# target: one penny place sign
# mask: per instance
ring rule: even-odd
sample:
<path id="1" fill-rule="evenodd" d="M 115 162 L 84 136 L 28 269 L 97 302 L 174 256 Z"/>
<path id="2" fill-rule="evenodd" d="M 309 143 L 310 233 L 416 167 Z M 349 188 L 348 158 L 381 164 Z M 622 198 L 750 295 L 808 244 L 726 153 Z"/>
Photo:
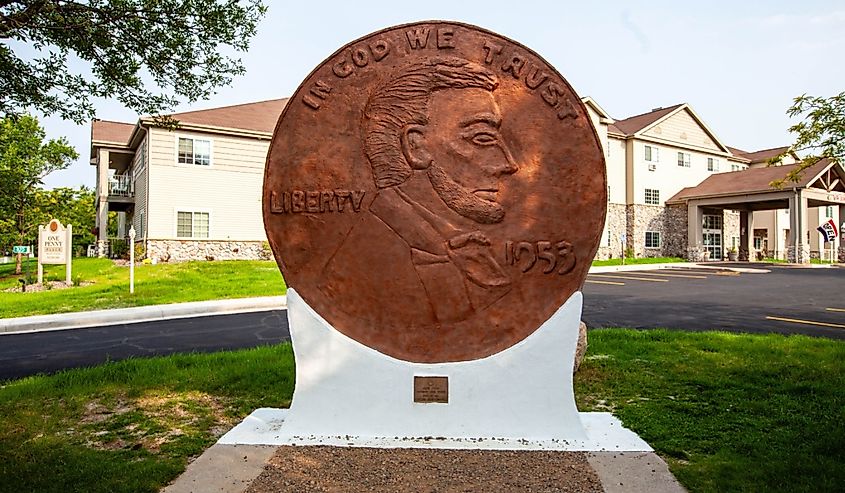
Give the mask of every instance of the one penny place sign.
<path id="1" fill-rule="evenodd" d="M 599 242 L 606 211 L 606 178 L 601 145 L 582 102 L 562 76 L 536 53 L 514 41 L 473 26 L 437 21 L 397 26 L 367 36 L 342 47 L 309 75 L 287 104 L 275 130 L 265 172 L 263 211 L 269 241 L 287 284 L 337 331 L 385 355 L 411 363 L 439 363 L 478 360 L 505 350 L 534 333 L 582 284 Z M 439 380 L 419 380 L 416 389 L 419 400 L 446 401 L 448 389 Z"/>

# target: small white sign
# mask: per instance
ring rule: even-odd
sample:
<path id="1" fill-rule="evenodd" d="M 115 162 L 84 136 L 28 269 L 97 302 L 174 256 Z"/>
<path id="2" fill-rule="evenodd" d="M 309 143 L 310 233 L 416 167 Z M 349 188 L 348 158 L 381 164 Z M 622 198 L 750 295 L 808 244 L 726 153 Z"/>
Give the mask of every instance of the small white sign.
<path id="1" fill-rule="evenodd" d="M 70 247 L 68 239 L 67 229 L 57 220 L 53 219 L 48 224 L 41 232 L 39 240 L 39 260 L 41 264 L 64 264 L 68 262 L 68 252 Z"/>

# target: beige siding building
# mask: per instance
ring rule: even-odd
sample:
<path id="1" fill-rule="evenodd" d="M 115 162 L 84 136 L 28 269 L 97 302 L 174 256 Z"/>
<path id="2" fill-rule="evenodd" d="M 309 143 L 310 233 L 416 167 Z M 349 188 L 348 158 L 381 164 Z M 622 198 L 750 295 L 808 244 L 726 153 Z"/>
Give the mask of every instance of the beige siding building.
<path id="1" fill-rule="evenodd" d="M 92 165 L 97 166 L 98 215 L 97 220 L 99 247 L 104 254 L 109 243 L 106 225 L 109 210 L 118 212 L 118 238 L 124 238 L 131 224 L 136 230 L 136 242 L 143 245 L 146 256 L 156 261 L 199 259 L 265 258 L 269 255 L 262 219 L 261 198 L 264 166 L 273 129 L 286 101 L 283 99 L 169 115 L 180 123 L 172 130 L 149 118 L 142 118 L 136 124 L 96 121 L 92 123 Z"/>
<path id="2" fill-rule="evenodd" d="M 608 182 L 608 214 L 598 254 L 599 259 L 630 255 L 640 257 L 676 256 L 717 261 L 735 254 L 752 259 L 776 257 L 807 262 L 811 256 L 840 255 L 845 262 L 845 248 L 840 238 L 826 244 L 814 228 L 831 218 L 839 226 L 845 218 L 845 172 L 837 162 L 811 168 L 822 170 L 788 191 L 773 191 L 765 180 L 785 174 L 799 158 L 788 153 L 779 162 L 784 168 L 760 172 L 774 157 L 784 154 L 786 147 L 749 153 L 725 145 L 688 104 L 678 104 L 616 121 L 590 97 L 582 98 L 600 141 L 606 159 Z M 97 169 L 99 247 L 104 254 L 109 243 L 106 225 L 109 210 L 119 212 L 118 238 L 124 238 L 130 224 L 136 229 L 136 241 L 144 246 L 146 256 L 156 261 L 203 259 L 268 258 L 260 203 L 264 168 L 273 128 L 287 100 L 282 99 L 171 115 L 180 125 L 172 130 L 149 118 L 142 118 L 135 124 L 99 121 L 92 122 L 92 163 Z M 789 232 L 802 231 L 797 237 Z"/>

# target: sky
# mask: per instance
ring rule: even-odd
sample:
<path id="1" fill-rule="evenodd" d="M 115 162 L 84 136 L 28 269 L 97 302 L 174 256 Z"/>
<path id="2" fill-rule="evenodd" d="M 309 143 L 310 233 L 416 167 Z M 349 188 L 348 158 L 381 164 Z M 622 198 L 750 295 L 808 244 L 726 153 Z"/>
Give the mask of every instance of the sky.
<path id="1" fill-rule="evenodd" d="M 240 54 L 247 71 L 209 99 L 172 108 L 177 112 L 218 107 L 290 96 L 309 73 L 342 45 L 380 29 L 402 23 L 433 19 L 452 20 L 476 25 L 514 39 L 538 53 L 559 71 L 580 96 L 590 96 L 616 120 L 685 101 L 724 144 L 751 152 L 790 144 L 793 138 L 787 129 L 798 120 L 788 118 L 785 112 L 797 95 L 831 96 L 845 90 L 845 1 L 773 1 L 573 1 L 489 0 L 483 1 L 431 0 L 421 1 L 296 1 L 264 0 L 269 8 L 247 53 Z M 49 138 L 66 137 L 81 155 L 73 165 L 44 179 L 48 187 L 95 185 L 95 167 L 90 165 L 90 124 L 78 125 L 53 117 L 41 118 Z M 136 123 L 138 115 L 110 100 L 97 102 L 97 119 Z"/>

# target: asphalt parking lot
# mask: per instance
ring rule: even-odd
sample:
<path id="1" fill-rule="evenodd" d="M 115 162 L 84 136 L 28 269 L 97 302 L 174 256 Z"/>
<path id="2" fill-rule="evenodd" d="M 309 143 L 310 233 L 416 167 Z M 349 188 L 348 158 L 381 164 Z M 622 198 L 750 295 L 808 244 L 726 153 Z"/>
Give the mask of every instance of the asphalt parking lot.
<path id="1" fill-rule="evenodd" d="M 798 334 L 845 339 L 845 268 L 802 268 L 754 263 L 735 266 L 769 270 L 767 273 L 746 273 L 681 266 L 668 269 L 589 274 L 583 290 L 584 300 L 583 320 L 590 327 L 673 328 L 689 330 L 723 330 L 736 332 Z"/>

